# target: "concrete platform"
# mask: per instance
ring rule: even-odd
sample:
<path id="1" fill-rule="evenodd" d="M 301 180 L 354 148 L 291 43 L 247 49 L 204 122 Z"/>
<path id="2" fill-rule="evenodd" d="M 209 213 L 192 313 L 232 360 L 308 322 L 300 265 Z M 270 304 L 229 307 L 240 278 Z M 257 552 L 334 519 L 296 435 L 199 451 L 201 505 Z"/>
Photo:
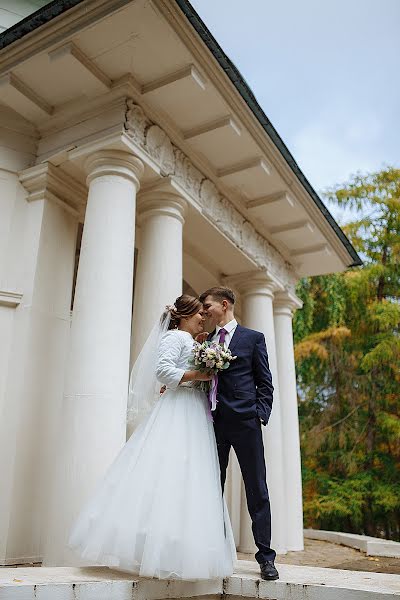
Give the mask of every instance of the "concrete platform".
<path id="1" fill-rule="evenodd" d="M 229 600 L 242 597 L 266 600 L 388 600 L 400 596 L 400 576 L 396 575 L 358 572 L 289 565 L 278 565 L 282 579 L 276 582 L 266 582 L 259 579 L 257 566 L 254 562 L 238 561 L 235 574 L 228 579 L 199 582 L 162 581 L 136 578 L 129 574 L 105 568 L 90 567 L 86 568 L 4 568 L 0 570 L 0 600 L 160 600 L 178 598 L 193 598 L 200 599 L 207 596 L 209 600 L 220 600 L 223 595 Z"/>
<path id="2" fill-rule="evenodd" d="M 349 533 L 322 530 L 304 529 L 304 536 L 309 539 L 322 540 L 355 548 L 366 552 L 367 556 L 376 556 L 400 558 L 400 543 L 394 541 L 362 535 Z"/>

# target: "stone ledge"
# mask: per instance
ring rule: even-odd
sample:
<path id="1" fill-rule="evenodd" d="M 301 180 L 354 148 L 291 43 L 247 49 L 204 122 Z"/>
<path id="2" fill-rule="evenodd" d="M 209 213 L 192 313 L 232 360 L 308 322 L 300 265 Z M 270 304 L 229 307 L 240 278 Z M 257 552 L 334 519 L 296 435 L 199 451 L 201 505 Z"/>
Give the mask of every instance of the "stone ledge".
<path id="1" fill-rule="evenodd" d="M 396 558 L 400 558 L 400 543 L 398 542 L 363 535 L 339 532 L 322 530 L 304 529 L 304 535 L 306 538 L 326 541 L 352 547 L 364 551 L 369 556 L 378 556 Z"/>
<path id="2" fill-rule="evenodd" d="M 0 306 L 5 306 L 11 308 L 16 308 L 21 302 L 23 295 L 23 293 L 12 290 L 0 290 Z"/>
<path id="3" fill-rule="evenodd" d="M 400 576 L 288 565 L 279 565 L 281 580 L 274 582 L 266 582 L 259 579 L 258 566 L 255 562 L 238 561 L 235 574 L 225 580 L 202 581 L 196 582 L 162 581 L 136 578 L 130 574 L 99 567 L 75 568 L 66 567 L 40 568 L 0 568 L 0 600 L 159 600 L 181 598 L 194 598 L 198 599 L 206 597 L 210 600 L 218 600 L 224 595 L 230 600 L 242 597 L 269 600 L 388 600 L 400 596 Z"/>

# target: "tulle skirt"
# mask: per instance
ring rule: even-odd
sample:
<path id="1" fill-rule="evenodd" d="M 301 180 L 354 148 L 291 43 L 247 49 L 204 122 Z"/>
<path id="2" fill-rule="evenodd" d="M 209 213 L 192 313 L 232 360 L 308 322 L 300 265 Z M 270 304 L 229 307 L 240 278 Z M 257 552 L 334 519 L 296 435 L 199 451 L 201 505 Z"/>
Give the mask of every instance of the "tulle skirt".
<path id="1" fill-rule="evenodd" d="M 218 578 L 231 575 L 236 554 L 232 531 L 225 503 L 222 497 L 218 459 L 213 427 L 204 393 L 193 388 L 181 386 L 174 390 L 167 390 L 146 419 L 133 434 L 118 455 L 75 523 L 68 544 L 86 564 L 100 564 L 132 572 L 141 576 L 190 580 Z"/>

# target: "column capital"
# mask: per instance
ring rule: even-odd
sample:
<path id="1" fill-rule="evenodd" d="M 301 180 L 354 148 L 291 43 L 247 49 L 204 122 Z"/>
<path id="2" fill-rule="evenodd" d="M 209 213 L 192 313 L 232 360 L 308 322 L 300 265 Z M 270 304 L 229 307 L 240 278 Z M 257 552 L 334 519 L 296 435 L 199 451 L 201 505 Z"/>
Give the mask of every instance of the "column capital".
<path id="1" fill-rule="evenodd" d="M 297 296 L 287 290 L 283 290 L 275 294 L 274 301 L 274 315 L 286 315 L 292 317 L 294 311 L 302 307 L 303 303 Z"/>
<path id="2" fill-rule="evenodd" d="M 224 278 L 223 280 L 224 284 L 232 287 L 238 290 L 243 298 L 250 295 L 263 295 L 273 299 L 276 292 L 283 289 L 283 286 L 277 281 L 263 271 L 249 271 L 232 275 Z"/>
<path id="3" fill-rule="evenodd" d="M 87 191 L 86 187 L 71 176 L 66 174 L 61 168 L 46 162 L 24 170 L 19 173 L 19 180 L 28 193 L 27 200 L 31 202 L 44 199 L 54 202 L 60 205 L 68 212 L 78 217 L 83 214 L 87 196 Z"/>
<path id="4" fill-rule="evenodd" d="M 117 150 L 100 150 L 90 155 L 86 160 L 84 166 L 87 173 L 87 177 L 86 181 L 88 185 L 96 178 L 106 176 L 118 176 L 134 183 L 137 192 L 140 187 L 140 179 L 144 171 L 144 164 L 139 158 L 128 152 Z"/>
<path id="5" fill-rule="evenodd" d="M 187 202 L 179 192 L 167 183 L 162 182 L 148 187 L 139 194 L 137 198 L 137 202 L 139 222 L 142 223 L 148 218 L 155 215 L 164 215 L 175 218 L 184 224 L 184 220 L 187 209 Z"/>

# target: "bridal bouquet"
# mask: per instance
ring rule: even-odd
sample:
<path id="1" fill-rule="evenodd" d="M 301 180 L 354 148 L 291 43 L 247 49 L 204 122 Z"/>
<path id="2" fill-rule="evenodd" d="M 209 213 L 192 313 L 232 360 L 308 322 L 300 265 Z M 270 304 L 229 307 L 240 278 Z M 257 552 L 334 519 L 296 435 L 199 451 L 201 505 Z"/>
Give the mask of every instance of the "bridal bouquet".
<path id="1" fill-rule="evenodd" d="M 217 342 L 204 341 L 203 343 L 195 342 L 192 350 L 193 356 L 190 361 L 191 365 L 197 370 L 213 373 L 213 376 L 210 382 L 201 382 L 202 389 L 208 393 L 211 411 L 215 410 L 217 402 L 216 397 L 218 381 L 218 373 L 229 368 L 231 362 L 238 357 L 232 355 L 231 351 Z"/>

